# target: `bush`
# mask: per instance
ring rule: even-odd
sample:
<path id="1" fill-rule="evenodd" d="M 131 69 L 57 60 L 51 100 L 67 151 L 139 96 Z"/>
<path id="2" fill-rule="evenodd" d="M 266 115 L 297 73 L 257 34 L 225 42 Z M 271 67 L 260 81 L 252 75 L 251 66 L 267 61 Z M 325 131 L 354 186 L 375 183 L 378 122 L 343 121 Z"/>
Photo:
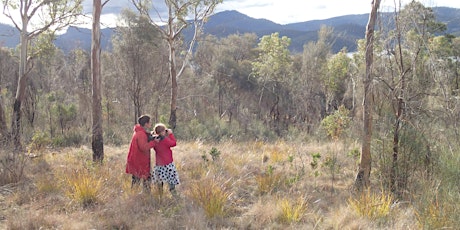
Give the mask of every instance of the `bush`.
<path id="1" fill-rule="evenodd" d="M 48 134 L 44 132 L 38 131 L 39 132 L 34 132 L 34 133 L 28 147 L 28 151 L 31 152 L 36 151 L 40 151 L 51 144 L 51 140 Z"/>
<path id="2" fill-rule="evenodd" d="M 82 135 L 80 133 L 74 132 L 68 132 L 63 135 L 57 136 L 53 138 L 52 139 L 51 141 L 53 146 L 56 147 L 64 147 L 79 146 L 83 143 L 84 139 Z"/>
<path id="3" fill-rule="evenodd" d="M 24 176 L 24 170 L 27 166 L 28 161 L 28 157 L 22 154 L 17 153 L 13 153 L 13 151 L 8 152 L 4 151 L 0 151 L 0 186 L 21 181 Z"/>

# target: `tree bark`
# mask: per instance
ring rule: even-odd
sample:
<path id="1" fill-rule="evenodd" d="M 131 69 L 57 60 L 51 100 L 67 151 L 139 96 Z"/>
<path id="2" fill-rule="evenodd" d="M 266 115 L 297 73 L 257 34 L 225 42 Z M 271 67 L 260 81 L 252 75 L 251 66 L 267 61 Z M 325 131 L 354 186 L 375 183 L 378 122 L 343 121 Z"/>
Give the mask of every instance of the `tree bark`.
<path id="1" fill-rule="evenodd" d="M 25 97 L 26 86 L 27 82 L 27 73 L 26 69 L 27 67 L 28 57 L 27 53 L 28 49 L 29 37 L 27 33 L 28 21 L 29 23 L 28 17 L 22 15 L 22 27 L 20 33 L 20 58 L 19 69 L 18 84 L 16 92 L 15 99 L 13 107 L 13 112 L 11 132 L 12 132 L 11 137 L 16 150 L 22 150 L 21 139 L 21 132 L 20 134 L 21 126 L 21 106 L 23 101 Z"/>
<path id="2" fill-rule="evenodd" d="M 366 70 L 364 82 L 363 118 L 363 127 L 362 148 L 360 162 L 358 171 L 355 182 L 355 186 L 359 191 L 370 186 L 370 178 L 372 157 L 371 154 L 372 126 L 372 118 L 373 113 L 372 109 L 373 105 L 373 89 L 372 85 L 373 79 L 372 72 L 374 40 L 374 31 L 380 0 L 374 0 L 372 3 L 372 7 L 366 30 L 366 47 L 365 56 Z"/>
<path id="3" fill-rule="evenodd" d="M 0 98 L 0 136 L 0 146 L 6 145 L 7 144 L 9 140 L 9 136 L 8 129 L 6 124 L 5 111 L 3 105 L 3 101 L 1 95 Z"/>
<path id="4" fill-rule="evenodd" d="M 100 55 L 101 51 L 100 44 L 100 18 L 102 7 L 101 0 L 93 0 L 93 13 L 92 34 L 91 57 L 92 85 L 92 113 L 93 117 L 92 122 L 92 139 L 93 161 L 95 162 L 102 163 L 104 156 L 103 146 L 102 113 L 101 85 L 101 80 Z"/>

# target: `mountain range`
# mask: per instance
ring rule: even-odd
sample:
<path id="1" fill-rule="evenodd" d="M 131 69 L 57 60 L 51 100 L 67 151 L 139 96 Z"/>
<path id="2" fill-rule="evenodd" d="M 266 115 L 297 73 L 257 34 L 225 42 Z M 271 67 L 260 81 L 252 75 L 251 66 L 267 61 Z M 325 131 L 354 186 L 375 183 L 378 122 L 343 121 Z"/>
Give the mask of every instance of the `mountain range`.
<path id="1" fill-rule="evenodd" d="M 355 51 L 357 47 L 356 41 L 365 37 L 365 29 L 368 19 L 369 14 L 349 15 L 320 20 L 315 20 L 281 25 L 265 19 L 256 19 L 243 14 L 236 10 L 219 12 L 211 16 L 204 27 L 204 33 L 213 35 L 219 38 L 225 37 L 232 34 L 254 33 L 259 37 L 277 32 L 282 36 L 286 36 L 291 38 L 291 43 L 290 50 L 295 53 L 302 52 L 304 44 L 317 40 L 317 33 L 321 26 L 324 25 L 332 27 L 337 38 L 333 47 L 333 52 L 337 52 L 344 47 L 347 47 L 348 51 Z M 91 29 L 72 27 L 68 28 L 66 32 L 58 36 L 55 42 L 56 46 L 60 48 L 66 52 L 76 48 L 81 48 L 86 50 L 90 50 L 91 44 Z M 433 9 L 438 21 L 445 23 L 447 27 L 446 33 L 456 36 L 460 36 L 460 9 L 445 7 L 434 7 Z M 0 24 L 0 46 L 13 47 L 19 45 L 19 37 L 17 32 L 14 27 L 4 24 Z M 101 30 L 101 47 L 104 49 L 110 49 L 110 39 L 115 32 L 115 28 L 106 28 Z M 383 17 L 392 15 L 389 13 L 382 13 Z M 187 37 L 187 31 L 184 32 L 186 39 Z"/>

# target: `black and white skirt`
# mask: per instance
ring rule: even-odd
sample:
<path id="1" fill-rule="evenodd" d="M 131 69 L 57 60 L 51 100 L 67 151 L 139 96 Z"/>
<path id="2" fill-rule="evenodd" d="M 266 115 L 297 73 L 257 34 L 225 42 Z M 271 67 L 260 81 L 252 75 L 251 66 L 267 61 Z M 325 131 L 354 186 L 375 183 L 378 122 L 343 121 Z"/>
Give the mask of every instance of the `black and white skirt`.
<path id="1" fill-rule="evenodd" d="M 153 182 L 157 184 L 162 182 L 174 185 L 178 185 L 180 182 L 176 167 L 174 163 L 175 162 L 173 162 L 169 164 L 164 166 L 156 166 L 154 167 L 153 178 Z"/>

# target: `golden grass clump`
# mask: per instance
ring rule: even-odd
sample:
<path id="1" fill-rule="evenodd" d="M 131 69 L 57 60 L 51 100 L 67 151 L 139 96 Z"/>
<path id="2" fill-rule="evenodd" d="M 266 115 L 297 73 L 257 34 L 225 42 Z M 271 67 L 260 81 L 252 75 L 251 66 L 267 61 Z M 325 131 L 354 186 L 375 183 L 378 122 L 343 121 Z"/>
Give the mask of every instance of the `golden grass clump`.
<path id="1" fill-rule="evenodd" d="M 214 178 L 206 178 L 196 183 L 191 186 L 189 192 L 192 199 L 196 202 L 204 209 L 206 216 L 210 218 L 217 217 L 224 217 L 226 212 L 225 207 L 231 194 L 226 187 L 226 183 L 221 183 Z"/>
<path id="2" fill-rule="evenodd" d="M 76 201 L 86 207 L 92 204 L 94 204 L 98 201 L 98 197 L 101 193 L 103 183 L 101 177 L 95 173 L 90 172 L 87 170 L 78 170 L 65 177 L 65 181 L 68 186 L 67 196 L 72 199 Z"/>
<path id="3" fill-rule="evenodd" d="M 437 202 L 431 202 L 424 210 L 420 212 L 416 212 L 416 216 L 418 221 L 422 228 L 425 227 L 425 228 L 434 229 L 442 229 L 447 227 L 448 226 L 453 226 L 453 225 L 450 221 L 448 215 L 452 214 L 452 213 L 447 204 L 441 204 Z"/>
<path id="4" fill-rule="evenodd" d="M 360 216 L 366 217 L 370 219 L 378 219 L 387 217 L 390 213 L 392 204 L 394 199 L 391 193 L 382 192 L 381 194 L 377 194 L 373 193 L 369 190 L 363 192 L 356 198 L 349 198 L 348 201 L 349 206 Z"/>
<path id="5" fill-rule="evenodd" d="M 308 209 L 308 205 L 307 201 L 308 200 L 303 197 L 299 197 L 298 199 L 294 201 L 286 198 L 284 198 L 279 201 L 279 205 L 281 209 L 281 212 L 279 218 L 283 223 L 288 223 L 288 224 L 301 221 Z"/>

